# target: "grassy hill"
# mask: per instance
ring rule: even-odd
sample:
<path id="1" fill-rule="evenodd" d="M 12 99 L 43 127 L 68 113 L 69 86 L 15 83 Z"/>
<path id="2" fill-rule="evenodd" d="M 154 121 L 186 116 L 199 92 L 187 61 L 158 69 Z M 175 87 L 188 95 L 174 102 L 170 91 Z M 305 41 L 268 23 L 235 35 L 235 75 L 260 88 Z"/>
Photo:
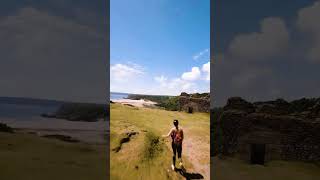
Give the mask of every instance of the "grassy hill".
<path id="1" fill-rule="evenodd" d="M 72 179 L 77 180 L 87 180 L 91 179 L 98 180 L 103 180 L 107 179 L 107 175 L 106 171 L 107 167 L 107 155 L 105 150 L 106 146 L 104 145 L 90 145 L 82 143 L 69 143 L 54 139 L 49 139 L 30 134 L 15 133 L 15 134 L 0 132 L 0 160 L 1 179 L 6 180 L 45 180 L 68 180 Z"/>
<path id="2" fill-rule="evenodd" d="M 190 114 L 182 112 L 172 111 L 167 111 L 159 109 L 141 108 L 131 107 L 119 104 L 111 104 L 110 119 L 110 126 L 111 130 L 110 135 L 111 143 L 110 166 L 112 179 L 151 179 L 155 180 L 159 179 L 183 179 L 200 174 L 208 178 L 209 169 L 210 149 L 209 145 L 210 141 L 210 122 L 209 113 L 198 113 Z M 170 144 L 171 140 L 160 138 L 161 135 L 167 134 L 172 126 L 172 119 L 179 119 L 181 125 L 185 133 L 185 137 L 183 149 L 183 159 L 187 172 L 182 175 L 171 170 L 170 167 L 172 160 L 172 154 Z M 202 169 L 197 172 L 196 169 Z"/>

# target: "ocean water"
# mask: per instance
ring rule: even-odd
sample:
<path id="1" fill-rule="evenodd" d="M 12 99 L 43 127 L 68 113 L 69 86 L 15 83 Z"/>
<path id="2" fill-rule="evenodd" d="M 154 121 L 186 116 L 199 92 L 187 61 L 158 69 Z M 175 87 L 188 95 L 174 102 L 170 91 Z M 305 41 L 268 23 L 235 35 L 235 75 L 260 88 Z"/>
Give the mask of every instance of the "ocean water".
<path id="1" fill-rule="evenodd" d="M 124 99 L 128 97 L 129 94 L 125 93 L 119 93 L 111 92 L 110 95 L 110 99 L 111 101 L 114 100 Z"/>
<path id="2" fill-rule="evenodd" d="M 32 117 L 39 117 L 44 113 L 51 113 L 55 112 L 58 108 L 58 106 L 47 106 L 31 105 L 11 104 L 1 104 L 0 102 L 0 118 L 10 118 L 21 119 L 21 120 L 25 119 L 27 120 L 31 118 Z"/>

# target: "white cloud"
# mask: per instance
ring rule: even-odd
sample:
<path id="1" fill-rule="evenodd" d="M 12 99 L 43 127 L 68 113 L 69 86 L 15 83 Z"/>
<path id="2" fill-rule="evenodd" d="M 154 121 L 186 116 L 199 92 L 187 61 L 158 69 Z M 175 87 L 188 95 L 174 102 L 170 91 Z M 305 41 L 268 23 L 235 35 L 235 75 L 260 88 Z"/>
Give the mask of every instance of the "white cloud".
<path id="1" fill-rule="evenodd" d="M 202 66 L 202 70 L 206 75 L 205 79 L 208 81 L 210 81 L 210 61 L 208 62 Z"/>
<path id="2" fill-rule="evenodd" d="M 189 72 L 187 72 L 183 73 L 181 77 L 183 80 L 192 81 L 198 80 L 200 78 L 201 74 L 199 67 L 193 67 L 191 71 Z"/>
<path id="3" fill-rule="evenodd" d="M 167 83 L 167 78 L 165 76 L 161 75 L 162 76 L 155 77 L 154 80 L 159 83 L 160 83 L 161 86 L 165 86 Z"/>
<path id="4" fill-rule="evenodd" d="M 205 55 L 209 52 L 209 51 L 208 47 L 207 49 L 205 49 L 202 51 L 193 56 L 193 59 L 196 60 L 197 60 L 201 57 Z"/>
<path id="5" fill-rule="evenodd" d="M 298 13 L 297 25 L 299 29 L 307 34 L 311 40 L 312 42 L 310 43 L 312 47 L 308 48 L 306 56 L 309 61 L 314 62 L 320 62 L 320 25 L 319 21 L 320 13 L 320 1 L 316 2 L 311 6 L 301 9 Z"/>
<path id="6" fill-rule="evenodd" d="M 201 69 L 204 73 L 206 77 L 201 78 L 201 72 L 199 67 L 193 67 L 191 71 L 190 72 L 186 72 L 182 74 L 181 78 L 172 78 L 170 79 L 164 76 L 163 75 L 154 77 L 154 79 L 157 83 L 157 85 L 152 89 L 149 92 L 153 94 L 157 94 L 161 93 L 164 94 L 177 95 L 181 93 L 182 92 L 192 93 L 199 92 L 206 92 L 210 91 L 209 88 L 208 83 L 204 83 L 203 79 L 208 80 L 210 80 L 210 62 L 204 64 Z M 154 93 L 154 92 L 158 92 L 159 93 Z"/>
<path id="7" fill-rule="evenodd" d="M 286 26 L 283 20 L 279 18 L 269 17 L 271 18 L 266 18 L 262 20 L 261 25 L 261 32 L 255 32 L 247 34 L 241 34 L 235 37 L 230 44 L 229 49 L 230 54 L 235 57 L 246 60 L 269 59 L 280 54 L 284 53 L 288 45 L 289 38 L 289 34 L 287 30 Z"/>
<path id="8" fill-rule="evenodd" d="M 48 11 L 30 7 L 18 9 L 9 16 L 2 16 L 0 19 L 0 44 L 1 64 L 0 68 L 1 86 L 0 92 L 1 96 L 11 96 L 28 97 L 69 101 L 90 102 L 96 102 L 105 103 L 108 86 L 106 83 L 108 76 L 106 69 L 106 65 L 107 53 L 106 54 L 107 39 L 105 34 L 100 32 L 102 28 L 97 28 L 93 26 L 81 24 L 75 18 L 64 18 Z"/>
<path id="9" fill-rule="evenodd" d="M 124 82 L 129 80 L 130 79 L 135 78 L 140 75 L 144 74 L 144 71 L 138 65 L 134 66 L 130 66 L 123 64 L 114 64 L 116 65 L 112 65 L 110 68 L 111 81 L 115 81 Z"/>
<path id="10" fill-rule="evenodd" d="M 311 6 L 303 8 L 298 12 L 298 16 L 297 23 L 298 27 L 303 30 L 309 32 L 319 34 L 320 27 L 320 23 L 318 23 L 318 17 L 320 17 L 320 1 L 316 2 Z"/>
<path id="11" fill-rule="evenodd" d="M 165 76 L 159 76 L 161 77 L 156 77 L 154 78 L 158 84 L 148 91 L 147 93 L 154 94 L 159 94 L 174 95 L 178 95 L 182 92 L 192 93 L 197 92 L 198 92 L 198 88 L 196 83 L 184 80 L 180 78 L 176 78 L 170 79 L 163 77 Z"/>
<path id="12" fill-rule="evenodd" d="M 319 0 L 310 6 L 300 9 L 297 13 L 297 18 L 295 22 L 296 27 L 292 27 L 291 22 L 288 23 L 290 31 L 288 31 L 282 19 L 274 18 L 268 20 L 264 19 L 261 24 L 261 31 L 244 34 L 236 37 L 229 46 L 230 48 L 225 52 L 219 52 L 222 54 L 215 54 L 214 65 L 215 66 L 213 79 L 211 82 L 214 87 L 215 94 L 219 94 L 219 96 L 215 96 L 214 105 L 225 105 L 227 99 L 231 96 L 240 96 L 245 98 L 250 101 L 255 101 L 275 99 L 281 97 L 290 100 L 306 96 L 311 97 L 315 97 L 319 96 L 319 78 L 317 77 L 320 61 L 320 25 L 319 21 L 320 13 L 320 2 Z M 261 57 L 267 57 L 263 59 L 275 60 L 282 59 L 281 65 L 277 62 L 265 62 L 257 61 L 245 62 L 242 60 L 250 60 L 261 59 Z M 289 32 L 294 37 L 290 39 Z M 297 84 L 303 84 L 303 86 L 297 86 Z M 319 64 L 308 63 L 307 61 Z"/>

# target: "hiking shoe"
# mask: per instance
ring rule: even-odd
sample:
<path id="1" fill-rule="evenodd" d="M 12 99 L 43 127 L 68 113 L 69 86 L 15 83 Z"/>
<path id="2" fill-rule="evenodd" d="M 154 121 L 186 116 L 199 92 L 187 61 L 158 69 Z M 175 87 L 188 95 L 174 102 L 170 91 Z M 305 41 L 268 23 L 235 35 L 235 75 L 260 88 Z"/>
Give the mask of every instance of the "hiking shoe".
<path id="1" fill-rule="evenodd" d="M 172 164 L 171 166 L 172 170 L 175 170 L 175 166 Z"/>

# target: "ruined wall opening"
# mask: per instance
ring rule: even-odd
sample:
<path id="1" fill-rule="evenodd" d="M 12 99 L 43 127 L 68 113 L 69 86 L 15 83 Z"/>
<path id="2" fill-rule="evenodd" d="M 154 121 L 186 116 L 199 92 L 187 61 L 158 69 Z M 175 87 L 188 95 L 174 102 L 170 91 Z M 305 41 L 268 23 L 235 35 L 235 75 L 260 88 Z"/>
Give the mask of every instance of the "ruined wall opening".
<path id="1" fill-rule="evenodd" d="M 265 161 L 266 145 L 264 144 L 251 144 L 251 157 L 250 162 L 251 164 L 255 164 L 264 165 Z"/>
<path id="2" fill-rule="evenodd" d="M 193 113 L 193 107 L 188 107 L 187 112 L 189 113 Z"/>

